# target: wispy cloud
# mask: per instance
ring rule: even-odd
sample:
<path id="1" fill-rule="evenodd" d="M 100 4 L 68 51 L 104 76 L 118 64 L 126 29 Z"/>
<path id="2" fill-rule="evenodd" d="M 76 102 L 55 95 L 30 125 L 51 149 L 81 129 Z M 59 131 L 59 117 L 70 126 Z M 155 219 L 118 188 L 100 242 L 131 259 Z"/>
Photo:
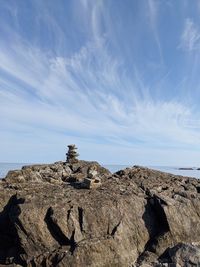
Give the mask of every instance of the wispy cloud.
<path id="1" fill-rule="evenodd" d="M 154 34 L 155 41 L 157 45 L 159 54 L 160 56 L 161 62 L 163 65 L 164 61 L 162 51 L 161 43 L 159 37 L 157 25 L 158 15 L 158 2 L 157 4 L 155 0 L 148 0 L 149 14 L 149 18 L 151 27 L 153 31 L 153 36 Z"/>
<path id="2" fill-rule="evenodd" d="M 195 50 L 200 49 L 200 31 L 198 25 L 196 25 L 192 19 L 188 18 L 185 21 L 184 29 L 181 38 L 181 42 L 179 46 L 181 48 L 185 50 L 190 52 Z"/>
<path id="3" fill-rule="evenodd" d="M 84 134 L 92 136 L 100 136 L 106 138 L 114 137 L 129 138 L 131 146 L 131 138 L 136 138 L 140 135 L 140 139 L 146 142 L 152 141 L 156 135 L 155 143 L 159 135 L 160 141 L 181 141 L 179 134 L 180 133 L 190 134 L 181 125 L 181 119 L 186 119 L 190 113 L 189 109 L 175 102 L 155 102 L 147 94 L 141 96 L 137 94 L 137 88 L 134 88 L 134 82 L 129 80 L 129 77 L 121 76 L 121 66 L 117 60 L 108 55 L 103 40 L 102 47 L 90 42 L 70 58 L 55 57 L 51 58 L 30 47 L 19 47 L 15 53 L 15 57 L 10 58 L 9 51 L 4 51 L 3 55 L 0 54 L 1 63 L 1 69 L 7 72 L 9 76 L 14 77 L 25 85 L 16 86 L 9 81 L 4 79 L 1 83 L 0 91 L 1 95 L 1 112 L 6 115 L 6 120 L 19 123 L 19 128 L 23 125 L 28 125 L 34 127 L 39 126 L 43 128 L 59 130 L 67 133 L 68 130 L 76 132 L 80 135 Z M 19 94 L 19 90 L 27 92 L 30 88 L 29 95 Z M 140 87 L 144 94 L 146 89 L 141 81 Z M 182 141 L 191 142 L 190 138 L 184 139 Z M 21 49 L 28 52 L 26 54 L 22 53 Z M 13 61 L 17 57 L 17 62 Z M 30 69 L 25 67 L 30 65 Z M 127 88 L 124 92 L 122 88 Z M 36 94 L 36 99 L 32 94 Z M 128 86 L 132 83 L 131 87 Z"/>
<path id="4" fill-rule="evenodd" d="M 136 152 L 142 156 L 142 149 L 147 154 L 154 149 L 158 150 L 167 146 L 188 148 L 195 145 L 200 147 L 200 140 L 198 134 L 198 129 L 191 127 L 191 122 L 199 116 L 194 114 L 190 104 L 182 103 L 174 98 L 164 98 L 158 99 L 153 95 L 150 87 L 146 82 L 144 75 L 136 65 L 131 73 L 122 56 L 115 53 L 110 46 L 109 36 L 102 24 L 106 2 L 100 1 L 93 1 L 81 0 L 80 4 L 82 8 L 74 11 L 74 16 L 80 13 L 75 26 L 85 32 L 84 41 L 77 40 L 80 45 L 74 49 L 72 41 L 64 35 L 65 29 L 57 30 L 60 26 L 53 16 L 45 15 L 46 23 L 55 26 L 51 29 L 61 42 L 55 42 L 53 48 L 45 49 L 39 46 L 38 42 L 30 43 L 11 27 L 7 27 L 7 37 L 12 38 L 12 44 L 0 43 L 0 112 L 2 116 L 0 138 L 5 150 L 11 151 L 7 154 L 12 155 L 12 146 L 19 150 L 18 141 L 25 151 L 35 151 L 33 158 L 37 160 L 36 147 L 42 155 L 51 149 L 50 144 L 56 150 L 55 142 L 62 150 L 65 143 L 76 142 L 89 151 L 95 147 L 95 151 L 100 153 L 103 162 L 103 152 L 109 154 L 112 150 L 116 155 L 116 147 L 121 147 L 121 151 L 127 151 L 127 155 L 132 155 Z M 160 40 L 157 31 L 157 18 L 158 8 L 154 0 L 149 0 L 150 20 L 161 57 L 162 53 Z M 199 39 L 195 25 L 190 23 L 185 27 L 190 29 L 190 33 L 183 34 L 184 44 L 193 29 L 192 40 L 186 47 L 190 49 L 195 46 Z M 64 53 L 61 49 L 66 42 L 71 42 L 71 48 L 70 53 Z M 73 28 L 69 35 L 73 36 Z M 118 161 L 116 157 L 111 162 Z M 160 77 L 156 81 L 159 85 Z M 165 86 L 163 79 L 161 86 Z M 53 159 L 53 154 L 48 158 Z M 128 160 L 126 155 L 123 160 Z M 20 153 L 20 157 L 26 154 Z M 15 16 L 19 16 L 15 11 Z M 1 23 L 0 28 L 4 27 Z M 164 75 L 165 79 L 169 76 Z M 121 41 L 121 37 L 117 40 Z"/>

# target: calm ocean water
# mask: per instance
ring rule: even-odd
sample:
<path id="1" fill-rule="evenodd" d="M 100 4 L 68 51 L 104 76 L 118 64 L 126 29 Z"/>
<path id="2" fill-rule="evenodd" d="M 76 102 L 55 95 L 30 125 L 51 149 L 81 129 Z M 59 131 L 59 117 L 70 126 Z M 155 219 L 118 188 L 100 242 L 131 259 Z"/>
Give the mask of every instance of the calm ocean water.
<path id="1" fill-rule="evenodd" d="M 174 174 L 192 177 L 200 178 L 200 169 L 199 171 L 194 168 L 193 170 L 181 170 L 177 169 L 180 167 L 162 166 L 147 166 L 150 168 Z M 0 178 L 4 178 L 9 170 L 17 170 L 21 169 L 22 166 L 26 165 L 30 165 L 30 163 L 0 163 Z M 116 172 L 117 171 L 131 166 L 125 165 L 103 165 L 112 172 Z"/>
<path id="2" fill-rule="evenodd" d="M 0 163 L 0 178 L 4 178 L 9 170 L 17 170 L 21 169 L 22 166 L 27 165 L 29 164 L 21 163 Z"/>

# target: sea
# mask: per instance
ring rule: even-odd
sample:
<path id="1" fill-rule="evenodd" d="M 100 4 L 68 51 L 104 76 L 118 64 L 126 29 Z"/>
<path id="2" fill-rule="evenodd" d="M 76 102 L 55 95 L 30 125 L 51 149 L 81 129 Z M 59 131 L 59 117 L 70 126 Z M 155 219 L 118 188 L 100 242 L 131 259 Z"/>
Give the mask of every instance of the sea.
<path id="1" fill-rule="evenodd" d="M 200 178 L 200 171 L 199 169 L 198 171 L 196 167 L 192 167 L 192 170 L 179 170 L 180 167 L 184 167 L 182 166 L 175 166 L 177 167 L 171 166 L 146 166 L 146 167 L 157 170 L 173 174 L 178 175 L 186 176 L 191 177 Z M 0 163 L 0 178 L 4 178 L 10 169 L 11 170 L 18 170 L 22 168 L 20 167 L 27 165 L 32 165 L 29 163 Z M 108 169 L 113 173 L 119 170 L 121 170 L 128 167 L 132 167 L 129 165 L 103 165 L 104 167 Z"/>

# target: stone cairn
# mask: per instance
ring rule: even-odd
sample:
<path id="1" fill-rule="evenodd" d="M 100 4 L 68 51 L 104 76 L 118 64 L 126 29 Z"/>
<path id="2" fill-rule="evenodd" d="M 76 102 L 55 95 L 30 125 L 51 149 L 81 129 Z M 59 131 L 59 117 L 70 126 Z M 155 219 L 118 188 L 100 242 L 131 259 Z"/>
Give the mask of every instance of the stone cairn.
<path id="1" fill-rule="evenodd" d="M 96 188 L 100 186 L 101 184 L 101 179 L 96 175 L 98 175 L 97 168 L 96 166 L 93 166 L 89 167 L 89 168 L 87 172 L 87 177 L 86 179 L 85 177 L 83 182 L 85 187 L 89 189 Z"/>
<path id="2" fill-rule="evenodd" d="M 68 153 L 66 153 L 66 159 L 67 163 L 73 164 L 71 163 L 77 163 L 78 161 L 77 157 L 80 155 L 76 152 L 77 149 L 75 145 L 73 143 L 72 145 L 68 145 Z"/>

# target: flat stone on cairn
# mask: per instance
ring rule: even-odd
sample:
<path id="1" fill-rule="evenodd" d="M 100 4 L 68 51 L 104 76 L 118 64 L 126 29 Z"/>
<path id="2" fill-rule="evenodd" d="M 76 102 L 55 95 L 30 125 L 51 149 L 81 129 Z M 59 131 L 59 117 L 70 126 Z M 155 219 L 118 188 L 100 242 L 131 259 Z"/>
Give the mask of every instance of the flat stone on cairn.
<path id="1" fill-rule="evenodd" d="M 76 152 L 77 149 L 75 145 L 73 143 L 72 145 L 68 145 L 68 153 L 66 153 L 67 158 L 66 159 L 67 163 L 73 164 L 71 163 L 77 163 L 78 161 L 77 157 L 80 155 Z"/>

